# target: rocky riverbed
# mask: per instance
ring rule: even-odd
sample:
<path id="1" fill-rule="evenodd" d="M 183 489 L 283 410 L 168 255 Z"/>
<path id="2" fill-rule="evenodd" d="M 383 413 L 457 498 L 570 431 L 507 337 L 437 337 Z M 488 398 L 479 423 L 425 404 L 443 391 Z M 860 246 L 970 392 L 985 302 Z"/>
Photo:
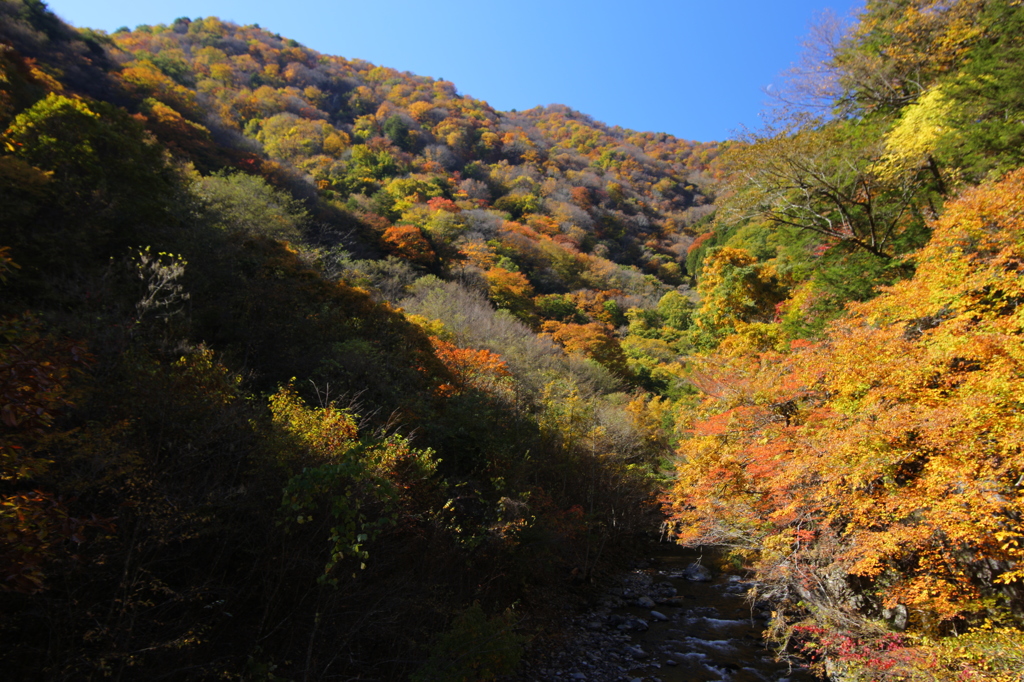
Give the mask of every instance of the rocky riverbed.
<path id="1" fill-rule="evenodd" d="M 579 680 L 593 682 L 703 682 L 707 681 L 750 682 L 810 682 L 818 679 L 807 672 L 775 661 L 762 636 L 769 614 L 744 598 L 750 586 L 741 577 L 715 571 L 710 550 L 702 551 L 666 544 L 658 546 L 651 561 L 623 574 L 606 587 L 589 608 L 567 616 L 562 639 L 554 646 L 535 646 L 522 665 L 516 681 Z"/>

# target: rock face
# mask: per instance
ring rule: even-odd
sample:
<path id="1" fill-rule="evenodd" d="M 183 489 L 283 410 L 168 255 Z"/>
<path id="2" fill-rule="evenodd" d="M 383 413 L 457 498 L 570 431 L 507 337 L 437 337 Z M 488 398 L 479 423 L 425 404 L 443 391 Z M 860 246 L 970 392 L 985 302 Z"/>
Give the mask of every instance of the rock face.
<path id="1" fill-rule="evenodd" d="M 684 574 L 687 580 L 698 582 L 707 582 L 712 580 L 712 575 L 710 570 L 698 562 L 693 562 L 686 567 Z"/>
<path id="2" fill-rule="evenodd" d="M 895 607 L 883 609 L 883 618 L 890 623 L 893 628 L 898 631 L 905 631 L 908 621 L 908 611 L 905 605 L 898 603 Z"/>

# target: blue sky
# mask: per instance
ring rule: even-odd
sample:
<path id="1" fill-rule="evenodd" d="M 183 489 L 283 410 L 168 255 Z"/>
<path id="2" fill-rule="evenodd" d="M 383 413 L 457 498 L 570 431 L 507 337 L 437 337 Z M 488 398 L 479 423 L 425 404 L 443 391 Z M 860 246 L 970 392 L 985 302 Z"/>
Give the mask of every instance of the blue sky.
<path id="1" fill-rule="evenodd" d="M 795 0 L 779 3 L 751 1 L 639 0 L 611 2 L 603 0 L 519 0 L 512 2 L 365 0 L 176 0 L 158 3 L 135 0 L 48 0 L 48 7 L 70 24 L 113 32 L 119 27 L 172 22 L 175 18 L 212 16 L 242 24 L 257 24 L 323 53 L 363 59 L 376 64 L 452 81 L 460 92 L 487 101 L 498 110 L 523 109 L 554 103 L 565 104 L 608 124 L 646 131 L 667 132 L 682 138 L 703 141 L 726 139 L 744 126 L 756 129 L 766 98 L 762 91 L 800 56 L 800 44 L 815 16 L 827 8 L 844 17 L 863 3 L 859 0 Z"/>

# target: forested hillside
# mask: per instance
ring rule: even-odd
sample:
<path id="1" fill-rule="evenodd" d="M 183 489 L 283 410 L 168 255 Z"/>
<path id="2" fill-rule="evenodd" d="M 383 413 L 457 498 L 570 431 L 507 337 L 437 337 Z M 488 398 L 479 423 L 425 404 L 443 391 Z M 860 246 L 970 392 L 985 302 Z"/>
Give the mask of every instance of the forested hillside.
<path id="1" fill-rule="evenodd" d="M 608 126 L 561 105 L 502 113 L 441 81 L 312 50 L 266 29 L 201 18 L 105 33 L 66 26 L 38 0 L 0 1 L 0 627 L 5 671 L 19 679 L 337 679 L 488 680 L 510 673 L 557 595 L 592 584 L 628 556 L 629 540 L 666 519 L 679 542 L 729 546 L 734 570 L 751 570 L 774 613 L 770 633 L 781 654 L 799 656 L 841 680 L 1018 680 L 1024 671 L 1021 599 L 1024 485 L 1024 199 L 1024 8 L 1011 0 L 872 0 L 852 26 L 821 24 L 807 63 L 795 68 L 765 128 L 733 142 L 700 143 Z"/>
<path id="2" fill-rule="evenodd" d="M 660 309 L 681 329 L 691 303 L 681 260 L 696 225 L 710 212 L 717 147 L 608 127 L 561 106 L 506 115 L 457 92 L 453 84 L 318 53 L 256 26 L 241 27 L 208 18 L 105 34 L 66 26 L 36 0 L 0 4 L 0 184 L 3 200 L 0 378 L 3 471 L 0 552 L 4 672 L 20 679 L 335 679 L 487 679 L 512 670 L 551 595 L 589 582 L 620 559 L 624 540 L 655 526 L 659 464 L 670 453 L 660 428 L 661 401 L 642 387 L 685 392 L 682 365 L 667 350 L 656 356 L 623 340 L 631 316 Z"/>

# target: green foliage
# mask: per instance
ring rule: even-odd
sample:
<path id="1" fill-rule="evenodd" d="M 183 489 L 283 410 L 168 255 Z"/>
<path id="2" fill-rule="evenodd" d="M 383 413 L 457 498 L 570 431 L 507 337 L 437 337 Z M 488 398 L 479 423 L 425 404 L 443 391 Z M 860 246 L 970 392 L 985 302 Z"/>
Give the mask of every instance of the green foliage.
<path id="1" fill-rule="evenodd" d="M 368 183 L 385 180 L 398 174 L 399 170 L 398 164 L 391 152 L 385 149 L 373 149 L 364 145 L 357 145 L 352 148 L 349 174 L 353 181 L 359 183 Z"/>
<path id="2" fill-rule="evenodd" d="M 388 118 L 382 127 L 384 133 L 398 149 L 408 150 L 412 141 L 409 132 L 409 126 L 402 117 L 396 114 Z"/>
<path id="3" fill-rule="evenodd" d="M 195 87 L 195 75 L 187 61 L 178 56 L 161 52 L 156 54 L 140 55 L 142 58 L 151 63 L 163 73 L 179 84 L 185 87 Z"/>
<path id="4" fill-rule="evenodd" d="M 530 194 L 510 194 L 498 198 L 493 205 L 496 210 L 508 212 L 513 219 L 518 219 L 527 214 L 536 213 L 540 208 L 540 199 L 536 195 Z"/>
<path id="5" fill-rule="evenodd" d="M 662 325 L 662 319 L 660 315 L 657 311 L 638 308 L 631 308 L 626 314 L 629 321 L 629 334 L 631 337 L 654 338 L 660 338 L 660 329 Z"/>
<path id="6" fill-rule="evenodd" d="M 337 153 L 341 149 L 331 147 L 331 136 L 338 137 L 335 128 L 325 121 L 312 121 L 301 118 L 291 113 L 279 113 L 260 122 L 257 138 L 272 157 L 298 162 L 313 156 L 324 154 L 330 151 Z"/>
<path id="7" fill-rule="evenodd" d="M 271 186 L 263 178 L 243 173 L 219 173 L 197 179 L 193 188 L 196 194 L 210 213 L 212 221 L 221 228 L 229 231 L 252 236 L 260 235 L 277 239 L 296 241 L 301 238 L 302 231 L 309 219 L 308 213 L 301 204 L 284 191 Z"/>
<path id="8" fill-rule="evenodd" d="M 950 101 L 948 121 L 952 129 L 938 144 L 938 153 L 947 163 L 963 169 L 971 180 L 979 179 L 991 172 L 1000 174 L 1024 164 L 1024 90 L 1021 86 L 1024 76 L 1024 17 L 1018 4 L 1013 2 L 986 2 L 978 19 L 983 35 L 971 49 L 965 65 L 941 90 Z"/>
<path id="9" fill-rule="evenodd" d="M 883 153 L 880 139 L 888 123 L 883 120 L 866 119 L 858 121 L 823 123 L 818 121 L 798 122 L 786 129 L 755 138 L 749 146 L 736 149 L 732 157 L 739 170 L 735 211 L 758 215 L 771 224 L 805 230 L 821 236 L 829 243 L 842 242 L 885 259 L 913 247 L 923 228 L 920 211 L 926 204 L 931 187 L 920 179 L 916 171 L 897 176 L 876 174 L 874 162 Z"/>
<path id="10" fill-rule="evenodd" d="M 586 319 L 571 299 L 561 294 L 549 294 L 536 297 L 535 303 L 539 317 L 565 322 L 572 322 L 581 323 Z M 506 265 L 502 264 L 507 258 L 498 261 L 498 266 L 507 269 L 511 269 Z"/>
<path id="11" fill-rule="evenodd" d="M 337 587 L 337 577 L 331 574 L 344 558 L 359 560 L 361 569 L 369 557 L 364 544 L 372 541 L 383 527 L 394 524 L 394 519 L 385 514 L 373 520 L 366 518 L 366 506 L 394 499 L 397 493 L 386 479 L 375 475 L 369 465 L 372 460 L 366 453 L 367 445 L 358 440 L 358 430 L 352 416 L 333 407 L 308 409 L 289 386 L 270 397 L 270 408 L 274 424 L 293 438 L 297 447 L 307 450 L 306 456 L 296 453 L 297 459 L 310 461 L 301 472 L 291 477 L 284 486 L 280 511 L 284 517 L 284 523 L 300 525 L 316 522 L 319 515 L 324 514 L 329 518 L 328 557 L 321 580 Z"/>
<path id="12" fill-rule="evenodd" d="M 20 258 L 23 265 L 35 267 L 55 259 L 65 264 L 86 257 L 107 256 L 138 241 L 143 230 L 167 230 L 178 221 L 172 210 L 178 183 L 164 159 L 163 150 L 150 142 L 141 126 L 125 112 L 110 105 L 52 93 L 16 117 L 0 138 L 0 144 L 18 160 L 46 175 L 45 186 L 32 171 L 16 176 L 12 173 L 5 178 L 24 196 L 45 194 L 49 201 L 30 214 L 22 213 L 22 222 L 10 225 L 9 245 L 25 252 Z M 5 166 L 16 173 L 22 169 L 5 160 Z"/>
<path id="13" fill-rule="evenodd" d="M 681 331 L 686 329 L 690 326 L 695 305 L 690 299 L 675 291 L 669 291 L 658 301 L 657 311 L 664 325 L 670 328 Z"/>
<path id="14" fill-rule="evenodd" d="M 515 670 L 522 655 L 523 647 L 528 640 L 526 636 L 515 632 L 516 622 L 515 614 L 511 610 L 488 617 L 478 602 L 474 602 L 455 617 L 449 630 L 439 636 L 432 645 L 429 659 L 410 679 L 414 682 L 470 682 L 495 680 Z"/>

